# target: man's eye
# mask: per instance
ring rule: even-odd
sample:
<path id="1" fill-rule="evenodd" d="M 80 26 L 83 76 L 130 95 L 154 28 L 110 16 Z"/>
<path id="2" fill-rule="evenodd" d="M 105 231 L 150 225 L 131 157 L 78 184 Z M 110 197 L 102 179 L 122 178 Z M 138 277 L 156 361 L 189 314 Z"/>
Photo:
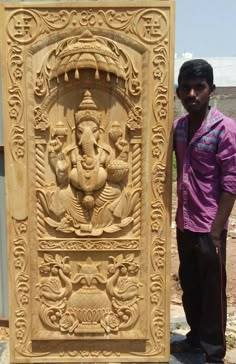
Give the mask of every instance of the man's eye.
<path id="1" fill-rule="evenodd" d="M 197 91 L 200 91 L 204 89 L 204 86 L 203 85 L 199 85 L 195 87 L 196 92 Z"/>

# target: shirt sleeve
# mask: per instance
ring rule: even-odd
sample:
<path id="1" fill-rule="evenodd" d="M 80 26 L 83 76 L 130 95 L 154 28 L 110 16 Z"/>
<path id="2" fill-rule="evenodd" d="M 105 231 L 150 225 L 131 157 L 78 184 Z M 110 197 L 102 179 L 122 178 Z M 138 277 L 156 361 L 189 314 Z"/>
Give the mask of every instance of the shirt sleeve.
<path id="1" fill-rule="evenodd" d="M 173 151 L 177 150 L 176 149 L 176 142 L 175 138 L 176 140 L 175 136 L 176 128 L 178 120 L 177 118 L 176 120 L 174 120 L 172 127 L 172 131 L 173 145 Z"/>
<path id="2" fill-rule="evenodd" d="M 219 139 L 217 156 L 216 156 L 218 164 L 220 165 L 220 182 L 222 190 L 236 195 L 236 122 L 232 120 L 222 131 Z"/>

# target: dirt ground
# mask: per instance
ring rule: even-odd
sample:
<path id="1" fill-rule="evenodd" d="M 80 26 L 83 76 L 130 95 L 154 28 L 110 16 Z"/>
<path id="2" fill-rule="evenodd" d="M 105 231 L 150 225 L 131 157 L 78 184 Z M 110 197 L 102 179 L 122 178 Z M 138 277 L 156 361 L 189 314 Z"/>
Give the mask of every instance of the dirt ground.
<path id="1" fill-rule="evenodd" d="M 229 222 L 229 226 L 227 244 L 227 289 L 228 305 L 236 306 L 236 203 L 235 203 Z M 176 245 L 175 221 L 176 199 L 176 185 L 174 182 L 173 189 L 173 194 L 172 199 L 173 203 L 172 218 L 172 235 L 171 258 L 171 299 L 172 303 L 177 304 L 181 304 L 181 297 L 182 293 L 178 278 L 178 267 L 179 263 L 177 250 Z"/>

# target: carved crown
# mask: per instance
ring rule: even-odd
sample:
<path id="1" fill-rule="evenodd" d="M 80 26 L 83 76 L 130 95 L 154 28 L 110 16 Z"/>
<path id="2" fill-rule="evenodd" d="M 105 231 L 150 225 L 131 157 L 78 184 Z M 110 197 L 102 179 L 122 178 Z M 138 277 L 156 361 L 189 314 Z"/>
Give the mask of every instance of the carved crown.
<path id="1" fill-rule="evenodd" d="M 83 98 L 79 106 L 78 110 L 75 114 L 75 121 L 76 125 L 82 122 L 83 121 L 87 121 L 91 120 L 95 122 L 98 126 L 100 125 L 101 117 L 101 113 L 97 111 L 97 106 L 92 98 L 91 94 L 87 89 L 84 94 Z"/>
<path id="2" fill-rule="evenodd" d="M 90 68 L 95 70 L 95 78 L 99 80 L 99 71 L 103 71 L 107 73 L 108 81 L 111 73 L 123 79 L 126 78 L 124 69 L 119 60 L 119 55 L 115 49 L 110 48 L 108 43 L 103 38 L 95 37 L 90 31 L 86 30 L 80 37 L 76 36 L 60 43 L 55 54 L 55 63 L 50 73 L 50 79 L 57 78 L 62 74 L 64 74 L 64 78 L 67 82 L 68 78 L 67 72 L 71 70 L 75 70 L 75 78 L 79 79 L 81 69 L 86 69 Z"/>

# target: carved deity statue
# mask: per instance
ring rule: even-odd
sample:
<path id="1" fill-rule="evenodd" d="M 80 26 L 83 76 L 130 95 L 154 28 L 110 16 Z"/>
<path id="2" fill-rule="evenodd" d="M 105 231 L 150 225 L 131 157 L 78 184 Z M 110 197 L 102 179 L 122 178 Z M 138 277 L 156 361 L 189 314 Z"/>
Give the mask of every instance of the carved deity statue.
<path id="1" fill-rule="evenodd" d="M 92 98 L 91 93 L 87 90 L 84 94 L 83 98 L 75 115 L 74 143 L 64 146 L 66 132 L 60 133 L 58 128 L 51 137 L 48 153 L 49 161 L 56 178 L 56 186 L 39 189 L 39 197 L 46 213 L 45 222 L 57 230 L 66 233 L 74 233 L 79 236 L 88 235 L 99 236 L 103 233 L 114 233 L 131 224 L 133 220 L 132 211 L 139 197 L 139 190 L 131 187 L 128 183 L 129 168 L 127 163 L 129 148 L 128 142 L 124 139 L 120 125 L 116 120 L 112 125 L 109 132 L 110 144 L 99 141 L 103 131 L 101 127 L 101 113 L 97 111 L 97 106 Z"/>

